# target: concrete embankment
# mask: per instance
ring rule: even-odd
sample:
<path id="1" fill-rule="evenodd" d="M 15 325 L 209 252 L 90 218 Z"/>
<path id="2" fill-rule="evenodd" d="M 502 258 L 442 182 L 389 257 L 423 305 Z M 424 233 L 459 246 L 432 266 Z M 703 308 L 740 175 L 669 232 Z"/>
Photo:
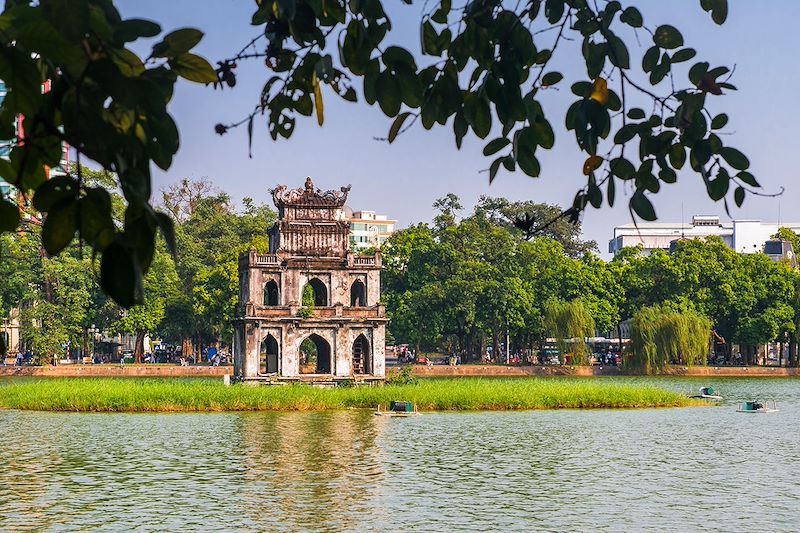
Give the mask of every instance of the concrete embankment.
<path id="1" fill-rule="evenodd" d="M 0 366 L 0 377 L 26 376 L 43 377 L 160 377 L 164 378 L 173 377 L 219 377 L 233 374 L 233 366 L 190 366 L 168 365 L 126 365 L 122 366 L 113 364 L 103 365 L 64 364 L 56 366 L 47 365 L 43 366 Z"/>
<path id="2" fill-rule="evenodd" d="M 626 375 L 625 371 L 619 367 L 613 366 L 513 366 L 491 365 L 460 365 L 456 366 L 436 365 L 432 366 L 414 365 L 413 374 L 419 377 L 456 377 L 460 376 L 487 377 L 500 377 L 559 376 L 615 376 Z M 708 367 L 696 366 L 691 368 L 676 366 L 671 366 L 662 374 L 667 375 L 705 377 L 703 376 L 754 377 L 777 377 L 800 376 L 800 369 L 796 368 L 762 367 Z"/>

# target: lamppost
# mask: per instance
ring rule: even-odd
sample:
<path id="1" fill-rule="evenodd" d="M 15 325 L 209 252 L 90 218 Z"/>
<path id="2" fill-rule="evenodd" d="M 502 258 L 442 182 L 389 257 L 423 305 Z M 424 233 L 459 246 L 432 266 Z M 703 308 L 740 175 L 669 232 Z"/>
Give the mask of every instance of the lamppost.
<path id="1" fill-rule="evenodd" d="M 91 357 L 93 363 L 95 361 L 96 349 L 96 344 L 97 336 L 99 332 L 98 328 L 94 325 L 93 323 L 89 329 L 89 332 L 92 336 L 92 346 Z"/>

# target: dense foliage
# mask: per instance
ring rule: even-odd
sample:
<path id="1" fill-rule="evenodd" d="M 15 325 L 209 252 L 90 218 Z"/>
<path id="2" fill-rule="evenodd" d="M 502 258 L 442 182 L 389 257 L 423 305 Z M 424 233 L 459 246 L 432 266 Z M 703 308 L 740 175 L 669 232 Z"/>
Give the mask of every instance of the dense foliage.
<path id="1" fill-rule="evenodd" d="M 323 87 L 352 102 L 359 97 L 349 77 L 362 78 L 362 98 L 394 119 L 388 133 L 389 142 L 418 120 L 425 129 L 451 124 L 458 148 L 470 130 L 481 139 L 491 138 L 482 152 L 491 158 L 488 179 L 493 180 L 501 167 L 535 177 L 542 174 L 537 151 L 551 149 L 556 141 L 547 93 L 565 78 L 556 65 L 580 62 L 587 71 L 570 85 L 576 100 L 560 113 L 584 156 L 576 161 L 577 191 L 572 206 L 560 214 L 575 222 L 586 205 L 614 204 L 616 187 L 623 182 L 632 186 L 631 212 L 648 221 L 656 216 L 648 195 L 657 193 L 662 183 L 673 183 L 684 164 L 702 176 L 712 200 L 726 199 L 732 185 L 737 206 L 759 186 L 744 154 L 722 141 L 728 115 L 712 112 L 709 101 L 731 89 L 729 68 L 699 61 L 687 68 L 697 51 L 685 45 L 681 30 L 669 24 L 647 26 L 639 9 L 614 0 L 599 4 L 585 0 L 529 0 L 512 3 L 495 0 L 474 0 L 461 7 L 448 0 L 421 2 L 420 53 L 416 56 L 406 47 L 387 44 L 394 30 L 382 0 L 256 0 L 251 24 L 258 28 L 256 36 L 231 58 L 219 61 L 217 70 L 192 51 L 204 33 L 187 27 L 163 35 L 158 23 L 140 19 L 122 19 L 112 0 L 8 0 L 0 17 L 0 76 L 9 90 L 0 108 L 0 139 L 15 139 L 14 123 L 21 117 L 26 139 L 13 147 L 9 160 L 0 159 L 0 177 L 20 190 L 22 207 L 0 198 L 0 231 L 14 231 L 23 221 L 26 208 L 45 217 L 40 240 L 49 255 L 59 254 L 77 238 L 100 258 L 100 287 L 124 308 L 145 302 L 145 278 L 156 253 L 159 228 L 168 251 L 175 252 L 177 239 L 172 218 L 152 207 L 151 164 L 167 170 L 180 145 L 178 127 L 167 111 L 177 79 L 233 88 L 237 62 L 258 57 L 271 72 L 253 112 L 235 125 L 216 124 L 218 134 L 245 123 L 252 143 L 254 121 L 264 115 L 272 139 L 291 137 L 298 117 L 315 115 L 320 126 L 324 121 Z M 112 172 L 125 199 L 124 217 L 116 220 L 108 190 L 87 184 L 80 171 L 47 181 L 46 170 L 59 164 L 65 142 L 82 158 Z M 728 0 L 699 0 L 715 24 L 723 24 L 728 15 Z M 127 47 L 138 39 L 160 37 L 144 60 Z M 563 40 L 580 41 L 580 57 L 561 57 Z M 516 221 L 531 235 L 547 227 L 524 215 Z M 639 63 L 626 43 L 643 41 L 651 41 Z"/>
<path id="2" fill-rule="evenodd" d="M 591 253 L 573 259 L 563 252 L 574 246 L 568 235 L 527 239 L 525 232 L 488 216 L 483 201 L 472 214 L 458 220 L 457 198 L 437 202 L 440 212 L 432 224 L 419 224 L 394 234 L 384 252 L 384 296 L 391 319 L 390 328 L 398 343 L 409 343 L 423 349 L 462 353 L 464 358 L 478 358 L 489 344 L 496 353 L 508 332 L 511 351 L 541 349 L 547 336 L 562 340 L 586 336 L 592 320 L 598 333 L 614 337 L 620 322 L 637 317 L 639 324 L 664 322 L 677 337 L 670 341 L 655 339 L 660 357 L 642 366 L 659 366 L 667 360 L 689 364 L 704 362 L 694 336 L 700 323 L 706 330 L 703 346 L 709 347 L 712 327 L 718 343 L 730 352 L 732 343 L 740 345 L 745 363 L 755 363 L 756 346 L 769 342 L 789 343 L 790 364 L 797 364 L 798 322 L 800 318 L 800 274 L 786 261 L 775 262 L 763 254 L 738 254 L 718 238 L 679 241 L 672 253 L 658 250 L 646 255 L 637 248 L 625 249 L 607 264 Z M 798 237 L 785 227 L 779 233 L 789 241 Z M 566 306 L 578 299 L 568 317 L 562 315 Z M 573 341 L 568 351 L 584 350 Z M 640 330 L 648 339 L 654 334 Z"/>
<path id="3" fill-rule="evenodd" d="M 238 258 L 240 253 L 252 249 L 265 253 L 268 248 L 266 231 L 275 219 L 275 212 L 246 198 L 239 213 L 226 194 L 215 190 L 208 180 L 193 181 L 183 180 L 163 191 L 163 207 L 173 221 L 179 254 L 175 257 L 168 253 L 164 241 L 157 240 L 150 269 L 144 279 L 143 302 L 126 310 L 105 296 L 99 282 L 100 274 L 88 251 L 72 245 L 56 256 L 48 258 L 43 247 L 40 225 L 30 223 L 28 231 L 0 236 L 0 313 L 7 318 L 14 308 L 19 315 L 23 344 L 40 356 L 65 355 L 68 349 L 81 347 L 87 353 L 89 329 L 93 326 L 109 333 L 136 335 L 135 356 L 138 362 L 143 352 L 143 341 L 146 335 L 159 336 L 183 346 L 183 353 L 188 355 L 205 345 L 231 339 L 232 321 L 238 300 Z M 120 223 L 125 211 L 122 198 L 112 188 L 115 178 L 107 172 L 83 168 L 81 173 L 89 186 L 103 188 L 115 207 L 115 220 Z"/>

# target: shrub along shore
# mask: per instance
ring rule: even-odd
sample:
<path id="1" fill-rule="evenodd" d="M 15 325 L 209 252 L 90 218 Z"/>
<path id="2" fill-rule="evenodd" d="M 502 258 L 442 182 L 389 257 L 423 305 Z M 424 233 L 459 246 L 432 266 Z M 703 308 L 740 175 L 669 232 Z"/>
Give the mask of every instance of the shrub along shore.
<path id="1" fill-rule="evenodd" d="M 394 400 L 414 402 L 419 411 L 521 410 L 546 409 L 674 407 L 696 405 L 697 401 L 689 399 L 678 393 L 656 387 L 620 383 L 601 378 L 431 379 L 412 384 L 359 387 L 318 388 L 305 385 L 270 386 L 223 385 L 222 380 L 130 378 L 114 379 L 92 378 L 68 378 L 19 381 L 0 386 L 0 408 L 49 411 L 128 412 L 315 411 L 357 408 L 371 409 Z"/>

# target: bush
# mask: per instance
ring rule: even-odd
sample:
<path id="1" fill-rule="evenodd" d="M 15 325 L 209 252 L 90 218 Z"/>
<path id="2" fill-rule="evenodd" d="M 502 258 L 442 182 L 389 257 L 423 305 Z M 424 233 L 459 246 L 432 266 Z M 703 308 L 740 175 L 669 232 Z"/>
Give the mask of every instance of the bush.
<path id="1" fill-rule="evenodd" d="M 419 382 L 418 378 L 413 375 L 413 370 L 411 366 L 407 366 L 402 368 L 402 369 L 387 376 L 386 383 L 392 385 L 409 385 L 416 384 Z"/>

